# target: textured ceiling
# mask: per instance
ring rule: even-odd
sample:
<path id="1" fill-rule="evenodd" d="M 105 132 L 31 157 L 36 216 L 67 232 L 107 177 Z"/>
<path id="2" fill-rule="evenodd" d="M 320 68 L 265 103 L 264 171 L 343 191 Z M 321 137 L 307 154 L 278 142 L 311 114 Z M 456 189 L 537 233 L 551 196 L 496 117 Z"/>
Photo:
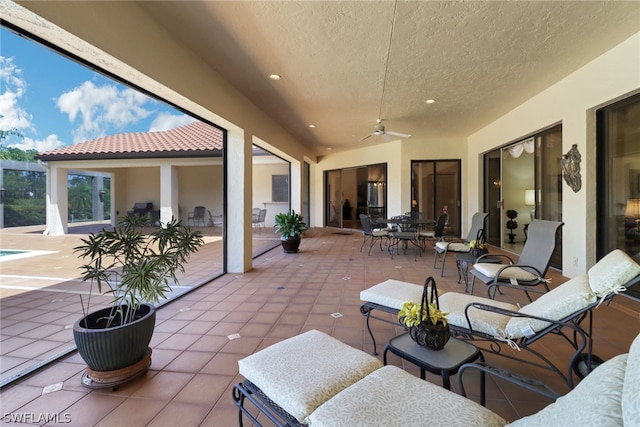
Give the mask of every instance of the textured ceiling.
<path id="1" fill-rule="evenodd" d="M 429 143 L 469 135 L 640 30 L 640 2 L 634 1 L 515 1 L 511 2 L 491 1 L 447 2 L 427 1 L 189 1 L 139 2 L 142 8 L 204 59 L 238 89 L 303 142 L 322 155 L 328 147 L 338 150 L 386 142 L 380 137 L 358 140 L 373 131 L 376 119 L 384 118 L 387 130 L 412 134 L 412 138 Z M 267 76 L 273 73 L 281 74 L 282 81 L 270 81 Z M 437 100 L 435 104 L 424 104 L 429 97 Z"/>

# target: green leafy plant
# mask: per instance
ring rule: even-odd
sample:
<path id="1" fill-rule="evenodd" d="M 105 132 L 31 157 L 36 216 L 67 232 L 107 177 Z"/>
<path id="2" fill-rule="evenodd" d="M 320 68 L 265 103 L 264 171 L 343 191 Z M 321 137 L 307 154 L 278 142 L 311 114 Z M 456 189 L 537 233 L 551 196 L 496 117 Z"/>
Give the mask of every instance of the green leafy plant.
<path id="1" fill-rule="evenodd" d="M 436 303 L 428 303 L 428 316 L 427 313 L 427 307 L 414 302 L 405 302 L 398 314 L 399 322 L 408 327 L 414 327 L 419 325 L 424 322 L 429 322 L 435 326 L 440 321 L 445 327 L 448 323 L 446 316 L 450 313 L 443 312 L 437 307 Z"/>
<path id="2" fill-rule="evenodd" d="M 276 214 L 274 228 L 276 232 L 278 232 L 283 240 L 302 235 L 308 228 L 302 215 L 293 210 L 290 212 Z"/>
<path id="3" fill-rule="evenodd" d="M 88 263 L 81 266 L 83 280 L 97 285 L 98 293 L 103 293 L 103 286 L 108 288 L 103 294 L 113 294 L 111 313 L 105 323 L 107 327 L 129 323 L 135 319 L 136 312 L 142 303 L 157 304 L 171 289 L 170 281 L 178 283 L 176 272 L 183 272 L 185 264 L 189 255 L 196 252 L 204 242 L 201 232 L 182 225 L 180 221 L 173 218 L 161 227 L 148 234 L 143 233 L 143 228 L 151 226 L 148 216 L 129 215 L 120 219 L 116 227 L 112 230 L 104 229 L 97 233 L 90 234 L 86 239 L 82 239 L 82 245 L 75 247 L 74 252 L 78 253 L 83 260 L 88 258 Z M 87 317 L 91 301 L 91 291 L 87 303 L 81 299 L 83 314 Z"/>

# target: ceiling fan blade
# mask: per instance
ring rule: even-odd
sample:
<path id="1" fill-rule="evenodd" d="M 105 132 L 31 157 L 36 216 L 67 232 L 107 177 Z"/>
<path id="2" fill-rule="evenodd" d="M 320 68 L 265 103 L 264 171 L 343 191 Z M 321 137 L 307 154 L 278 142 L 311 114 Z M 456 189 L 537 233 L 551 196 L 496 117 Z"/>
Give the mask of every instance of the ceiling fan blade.
<path id="1" fill-rule="evenodd" d="M 366 136 L 360 139 L 359 138 L 359 142 L 361 142 L 368 138 L 372 136 L 374 134 L 370 134 Z"/>
<path id="2" fill-rule="evenodd" d="M 381 134 L 382 138 L 383 138 L 388 142 L 390 142 L 394 140 L 395 139 L 390 136 L 389 137 L 389 133 L 383 133 L 385 134 Z"/>
<path id="3" fill-rule="evenodd" d="M 390 135 L 396 136 L 404 138 L 408 138 L 412 136 L 409 134 L 401 133 L 397 132 L 387 131 L 386 133 Z"/>

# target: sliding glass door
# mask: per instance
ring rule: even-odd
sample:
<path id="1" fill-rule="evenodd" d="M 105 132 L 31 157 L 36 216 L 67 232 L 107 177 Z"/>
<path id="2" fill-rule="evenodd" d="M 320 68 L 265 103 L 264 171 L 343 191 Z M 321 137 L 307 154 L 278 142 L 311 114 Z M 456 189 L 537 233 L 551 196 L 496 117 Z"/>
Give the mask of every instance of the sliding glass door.
<path id="1" fill-rule="evenodd" d="M 485 210 L 489 215 L 487 222 L 487 241 L 491 244 L 519 254 L 527 238 L 527 227 L 533 219 L 541 219 L 562 221 L 562 173 L 561 169 L 562 149 L 562 127 L 558 125 L 527 138 L 486 153 L 484 157 L 484 202 Z M 561 233 L 558 233 L 555 251 L 550 265 L 561 269 Z"/>
<path id="2" fill-rule="evenodd" d="M 461 206 L 460 160 L 415 160 L 411 162 L 412 176 L 412 192 L 411 213 L 425 219 L 437 219 L 445 208 L 448 213 L 448 222 L 446 228 L 446 233 L 460 237 L 461 229 L 461 220 L 460 216 Z"/>
<path id="3" fill-rule="evenodd" d="M 334 170 L 325 172 L 325 225 L 329 227 L 344 228 L 361 228 L 359 218 L 360 213 L 375 218 L 386 218 L 387 181 L 386 177 L 387 173 L 386 164 L 376 164 L 359 167 Z"/>

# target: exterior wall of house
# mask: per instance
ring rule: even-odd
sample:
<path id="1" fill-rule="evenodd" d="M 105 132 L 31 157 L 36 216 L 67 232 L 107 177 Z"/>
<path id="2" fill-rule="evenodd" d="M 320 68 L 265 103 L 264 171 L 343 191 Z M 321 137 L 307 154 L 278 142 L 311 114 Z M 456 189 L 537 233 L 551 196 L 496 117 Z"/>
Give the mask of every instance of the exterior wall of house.
<path id="1" fill-rule="evenodd" d="M 595 263 L 596 207 L 595 111 L 599 108 L 640 91 L 640 32 L 559 82 L 540 93 L 502 117 L 469 137 L 468 152 L 469 161 L 466 170 L 467 188 L 473 187 L 481 174 L 482 155 L 489 150 L 555 124 L 563 123 L 563 153 L 567 152 L 576 143 L 582 156 L 581 168 L 582 189 L 575 193 L 563 182 L 563 275 L 570 277 L 583 273 Z M 471 212 L 482 206 L 482 188 L 476 194 L 469 192 L 467 209 Z"/>

